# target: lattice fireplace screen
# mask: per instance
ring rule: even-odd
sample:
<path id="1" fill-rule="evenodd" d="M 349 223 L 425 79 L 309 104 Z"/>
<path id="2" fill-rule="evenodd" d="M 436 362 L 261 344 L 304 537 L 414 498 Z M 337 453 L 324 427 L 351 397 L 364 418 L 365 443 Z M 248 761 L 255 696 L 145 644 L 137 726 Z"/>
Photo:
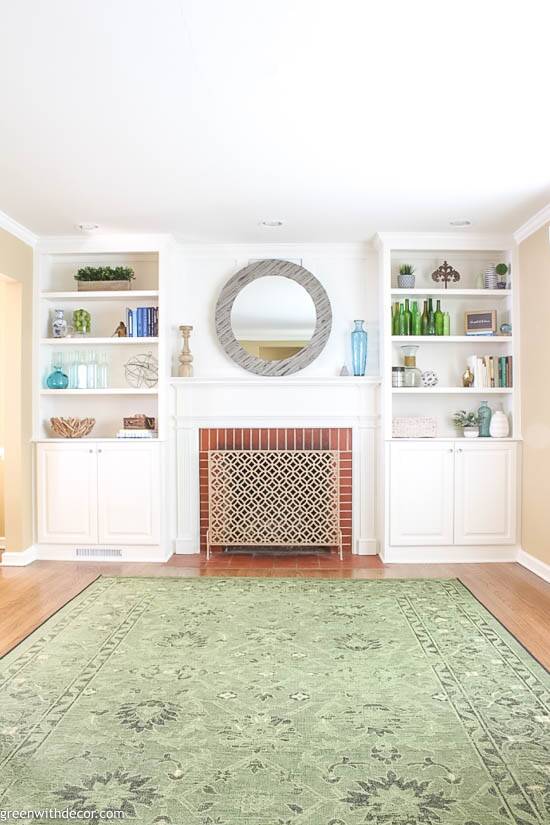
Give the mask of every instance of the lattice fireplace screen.
<path id="1" fill-rule="evenodd" d="M 342 538 L 339 515 L 339 455 L 337 451 L 228 450 L 208 452 L 209 519 L 207 537 L 207 558 L 210 558 L 211 545 L 243 546 L 337 546 L 342 559 Z"/>

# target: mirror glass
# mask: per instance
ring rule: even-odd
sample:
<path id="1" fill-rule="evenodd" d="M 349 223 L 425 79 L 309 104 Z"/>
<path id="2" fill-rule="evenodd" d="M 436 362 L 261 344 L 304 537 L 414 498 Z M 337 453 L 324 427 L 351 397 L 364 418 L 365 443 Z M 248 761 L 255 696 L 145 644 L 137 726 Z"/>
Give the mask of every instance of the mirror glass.
<path id="1" fill-rule="evenodd" d="M 274 361 L 289 358 L 307 347 L 314 333 L 316 324 L 316 312 L 314 302 L 305 288 L 295 281 L 283 276 L 265 276 L 251 282 L 240 291 L 233 304 L 231 315 L 231 326 L 235 337 L 241 346 L 250 354 L 267 361 Z"/>

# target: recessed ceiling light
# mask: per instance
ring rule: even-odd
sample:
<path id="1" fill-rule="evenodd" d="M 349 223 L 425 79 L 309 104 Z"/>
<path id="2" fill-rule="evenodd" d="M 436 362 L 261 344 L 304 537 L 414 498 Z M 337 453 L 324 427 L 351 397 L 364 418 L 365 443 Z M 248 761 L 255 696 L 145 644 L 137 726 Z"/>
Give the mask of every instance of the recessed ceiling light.
<path id="1" fill-rule="evenodd" d="M 80 222 L 75 225 L 75 228 L 82 232 L 93 232 L 99 229 L 99 225 L 95 223 L 89 222 Z"/>
<path id="2" fill-rule="evenodd" d="M 278 228 L 284 226 L 284 221 L 279 219 L 270 219 L 268 220 L 264 220 L 260 221 L 260 226 L 268 228 Z"/>
<path id="3" fill-rule="evenodd" d="M 461 227 L 465 227 L 470 226 L 472 225 L 472 221 L 468 219 L 457 219 L 455 220 L 451 220 L 449 223 L 451 226 L 460 228 Z"/>

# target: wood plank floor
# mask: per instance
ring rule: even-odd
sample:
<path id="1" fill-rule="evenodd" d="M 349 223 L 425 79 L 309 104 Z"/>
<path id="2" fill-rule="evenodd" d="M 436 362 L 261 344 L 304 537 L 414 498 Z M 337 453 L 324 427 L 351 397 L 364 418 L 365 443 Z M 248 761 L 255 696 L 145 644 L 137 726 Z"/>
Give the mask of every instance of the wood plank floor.
<path id="1" fill-rule="evenodd" d="M 0 567 L 0 655 L 8 651 L 100 575 L 131 576 L 302 576 L 329 578 L 370 578 L 455 577 L 460 579 L 475 595 L 541 663 L 550 668 L 550 585 L 516 563 L 496 564 L 394 565 L 384 566 L 376 556 L 350 557 L 341 562 L 336 558 L 255 558 L 238 556 L 218 557 L 207 564 L 203 555 L 185 556 L 174 556 L 167 564 L 36 562 L 26 568 Z"/>

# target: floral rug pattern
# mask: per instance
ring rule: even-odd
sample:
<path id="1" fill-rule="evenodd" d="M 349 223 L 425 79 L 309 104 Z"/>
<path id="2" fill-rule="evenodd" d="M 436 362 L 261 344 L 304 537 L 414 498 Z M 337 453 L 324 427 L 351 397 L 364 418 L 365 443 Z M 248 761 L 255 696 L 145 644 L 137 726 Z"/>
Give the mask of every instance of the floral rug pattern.
<path id="1" fill-rule="evenodd" d="M 49 808 L 105 818 L 119 811 L 123 820 L 174 825 L 490 825 L 550 823 L 550 676 L 456 580 L 340 580 L 215 578 L 100 578 L 0 661 L 0 811 Z"/>

